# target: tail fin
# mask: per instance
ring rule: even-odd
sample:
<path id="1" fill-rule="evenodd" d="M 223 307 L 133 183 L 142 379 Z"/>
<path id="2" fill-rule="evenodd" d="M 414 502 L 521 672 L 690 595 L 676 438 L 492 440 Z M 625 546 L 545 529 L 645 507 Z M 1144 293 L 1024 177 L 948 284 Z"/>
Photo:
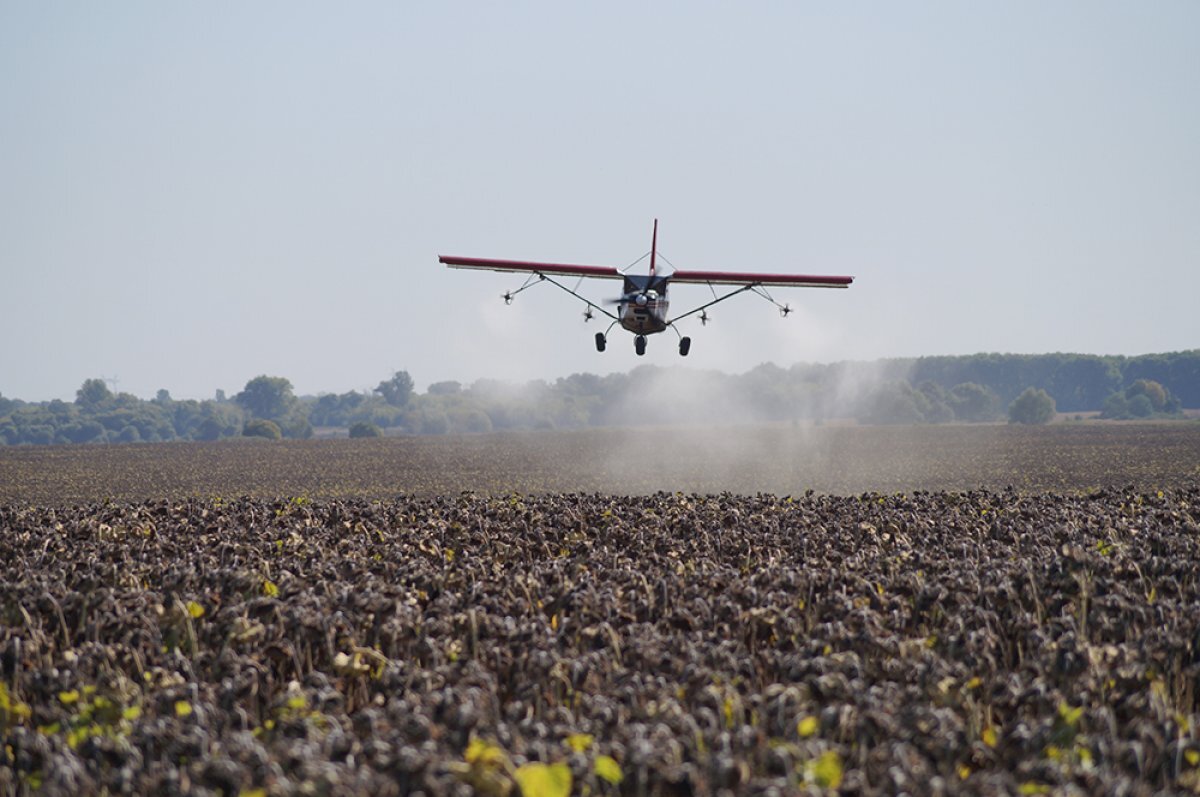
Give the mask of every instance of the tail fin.
<path id="1" fill-rule="evenodd" d="M 650 277 L 655 277 L 656 246 L 657 234 L 657 226 L 658 222 L 655 218 L 654 223 L 652 239 L 652 245 L 649 270 Z"/>

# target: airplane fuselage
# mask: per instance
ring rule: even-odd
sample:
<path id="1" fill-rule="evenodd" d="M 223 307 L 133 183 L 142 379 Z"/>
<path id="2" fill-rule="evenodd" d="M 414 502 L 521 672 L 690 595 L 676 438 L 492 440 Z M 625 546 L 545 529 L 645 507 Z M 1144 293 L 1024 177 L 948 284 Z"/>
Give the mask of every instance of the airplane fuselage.
<path id="1" fill-rule="evenodd" d="M 619 311 L 620 325 L 625 329 L 636 334 L 647 335 L 661 332 L 665 330 L 667 326 L 669 301 L 664 298 L 659 299 L 649 299 L 643 304 L 633 300 L 621 304 Z"/>
<path id="2" fill-rule="evenodd" d="M 637 335 L 647 335 L 662 332 L 667 328 L 669 317 L 669 301 L 667 297 L 668 277 L 643 275 L 625 275 L 624 294 L 618 304 L 618 319 L 621 327 Z"/>

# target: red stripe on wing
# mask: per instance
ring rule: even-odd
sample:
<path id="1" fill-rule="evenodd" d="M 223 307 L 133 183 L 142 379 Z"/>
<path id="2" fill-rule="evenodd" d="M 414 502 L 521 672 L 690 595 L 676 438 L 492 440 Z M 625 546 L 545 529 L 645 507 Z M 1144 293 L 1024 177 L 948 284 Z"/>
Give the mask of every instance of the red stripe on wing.
<path id="1" fill-rule="evenodd" d="M 492 270 L 504 272 L 516 271 L 588 277 L 620 279 L 623 275 L 613 267 L 552 263 L 452 256 L 439 256 L 439 262 L 451 267 L 460 268 Z"/>
<path id="2" fill-rule="evenodd" d="M 844 276 L 753 273 L 741 272 L 677 270 L 671 275 L 672 282 L 745 285 L 758 284 L 767 286 L 820 287 L 845 288 L 853 282 L 854 276 Z"/>

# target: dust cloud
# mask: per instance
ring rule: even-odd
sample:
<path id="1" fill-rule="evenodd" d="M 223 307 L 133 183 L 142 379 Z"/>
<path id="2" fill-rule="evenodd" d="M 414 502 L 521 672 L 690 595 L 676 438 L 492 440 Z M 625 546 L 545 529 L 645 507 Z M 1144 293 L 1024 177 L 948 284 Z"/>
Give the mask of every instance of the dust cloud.
<path id="1" fill-rule="evenodd" d="M 844 363 L 833 366 L 797 365 L 785 370 L 768 363 L 736 377 L 718 372 L 644 366 L 633 371 L 626 391 L 609 409 L 609 418 L 620 426 L 607 432 L 594 461 L 607 487 L 637 493 L 664 491 L 798 494 L 806 490 L 843 491 L 878 482 L 895 483 L 913 468 L 912 451 L 901 438 L 889 441 L 896 449 L 871 451 L 857 451 L 855 414 L 884 382 L 906 376 L 888 363 Z M 872 472 L 863 462 L 881 462 L 886 472 Z"/>

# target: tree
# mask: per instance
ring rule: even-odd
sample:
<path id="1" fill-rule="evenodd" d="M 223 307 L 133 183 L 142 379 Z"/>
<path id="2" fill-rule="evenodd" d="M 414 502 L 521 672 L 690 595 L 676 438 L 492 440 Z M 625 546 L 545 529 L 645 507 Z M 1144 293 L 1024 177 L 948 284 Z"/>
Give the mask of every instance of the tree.
<path id="1" fill-rule="evenodd" d="M 358 422 L 349 427 L 349 437 L 354 439 L 376 437 L 383 437 L 382 429 L 373 423 L 367 422 Z"/>
<path id="2" fill-rule="evenodd" d="M 957 384 L 950 390 L 950 402 L 956 418 L 963 421 L 974 422 L 987 422 L 995 420 L 1000 413 L 1000 401 L 996 393 L 986 386 L 971 382 Z"/>
<path id="3" fill-rule="evenodd" d="M 230 403 L 203 402 L 201 421 L 192 434 L 193 439 L 209 441 L 237 435 L 242 428 L 242 412 Z"/>
<path id="4" fill-rule="evenodd" d="M 294 408 L 296 401 L 290 381 L 282 377 L 271 377 L 261 375 L 249 381 L 243 390 L 234 397 L 234 401 L 255 418 L 271 420 L 283 418 Z"/>
<path id="5" fill-rule="evenodd" d="M 269 420 L 263 419 L 254 419 L 247 421 L 243 429 L 243 435 L 249 437 L 260 437 L 279 441 L 282 437 L 282 433 L 278 425 Z"/>
<path id="6" fill-rule="evenodd" d="M 398 407 L 407 406 L 412 396 L 414 385 L 413 381 L 406 371 L 396 371 L 390 379 L 383 381 L 376 387 L 374 392 L 378 394 L 390 405 Z"/>
<path id="7" fill-rule="evenodd" d="M 1009 422 L 1031 425 L 1039 425 L 1048 423 L 1054 416 L 1056 412 L 1055 400 L 1045 390 L 1029 387 L 1016 398 L 1009 406 Z"/>
<path id="8" fill-rule="evenodd" d="M 1125 390 L 1125 398 L 1132 402 L 1139 397 L 1146 397 L 1153 411 L 1160 412 L 1164 410 L 1168 401 L 1168 395 L 1166 390 L 1159 382 L 1152 380 L 1138 379 Z"/>
<path id="9" fill-rule="evenodd" d="M 924 394 L 916 390 L 906 381 L 901 380 L 881 385 L 866 403 L 865 411 L 858 416 L 860 421 L 873 424 L 913 424 L 925 422 L 926 412 L 930 406 L 928 399 Z"/>
<path id="10" fill-rule="evenodd" d="M 113 398 L 112 394 L 103 379 L 87 379 L 77 391 L 75 403 L 85 410 L 91 411 L 98 408 Z"/>

